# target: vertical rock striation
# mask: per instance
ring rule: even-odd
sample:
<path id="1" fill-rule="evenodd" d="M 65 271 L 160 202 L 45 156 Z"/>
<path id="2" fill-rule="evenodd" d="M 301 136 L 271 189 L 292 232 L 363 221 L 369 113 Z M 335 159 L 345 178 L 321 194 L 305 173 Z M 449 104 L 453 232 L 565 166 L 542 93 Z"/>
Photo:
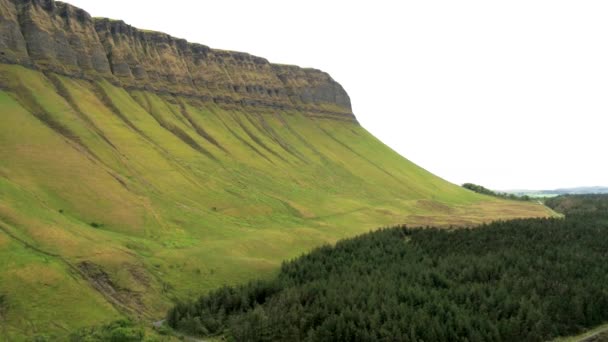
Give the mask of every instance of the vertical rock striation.
<path id="1" fill-rule="evenodd" d="M 162 33 L 137 29 L 119 20 L 93 18 L 83 10 L 68 4 L 51 0 L 0 0 L 0 62 L 22 65 L 40 70 L 89 79 L 104 78 L 128 88 L 144 89 L 164 93 L 180 94 L 195 97 L 225 105 L 249 106 L 262 108 L 297 109 L 310 115 L 341 120 L 355 121 L 349 98 L 344 89 L 327 74 L 318 70 L 286 65 L 271 64 L 266 59 L 239 52 L 213 49 Z"/>

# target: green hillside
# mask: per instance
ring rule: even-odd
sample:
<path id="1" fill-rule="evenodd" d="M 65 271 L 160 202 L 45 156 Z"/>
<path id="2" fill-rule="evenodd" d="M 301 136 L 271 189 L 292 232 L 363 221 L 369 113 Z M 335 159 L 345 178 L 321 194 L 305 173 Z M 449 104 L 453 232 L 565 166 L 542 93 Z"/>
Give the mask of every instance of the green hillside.
<path id="1" fill-rule="evenodd" d="M 0 66 L 0 114 L 0 265 L 0 297 L 0 341 L 40 335 L 59 336 L 82 326 L 99 324 L 127 315 L 149 321 L 161 318 L 176 300 L 193 298 L 220 285 L 240 283 L 256 277 L 268 277 L 275 273 L 282 260 L 296 257 L 318 245 L 392 224 L 466 224 L 502 218 L 548 215 L 544 207 L 532 203 L 510 202 L 481 196 L 440 179 L 398 155 L 353 121 L 316 118 L 296 109 L 270 109 L 250 111 L 239 105 L 222 106 L 192 97 L 118 87 L 101 78 L 92 81 L 36 71 L 21 66 L 4 64 Z"/>

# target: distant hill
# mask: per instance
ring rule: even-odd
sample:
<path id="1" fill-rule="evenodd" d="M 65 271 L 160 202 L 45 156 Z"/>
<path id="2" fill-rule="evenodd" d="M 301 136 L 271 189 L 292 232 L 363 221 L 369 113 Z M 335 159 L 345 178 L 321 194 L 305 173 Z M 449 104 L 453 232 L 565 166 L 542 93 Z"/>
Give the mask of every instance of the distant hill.
<path id="1" fill-rule="evenodd" d="M 565 188 L 545 191 L 548 193 L 563 194 L 601 194 L 608 193 L 608 187 L 597 186 L 593 186 L 591 187 L 585 187 Z"/>
<path id="2" fill-rule="evenodd" d="M 568 194 L 608 194 L 608 187 L 600 186 L 588 186 L 590 187 L 585 187 L 563 188 L 551 190 L 507 190 L 503 192 L 512 194 L 520 196 L 527 195 L 533 197 L 547 197 L 563 195 Z"/>

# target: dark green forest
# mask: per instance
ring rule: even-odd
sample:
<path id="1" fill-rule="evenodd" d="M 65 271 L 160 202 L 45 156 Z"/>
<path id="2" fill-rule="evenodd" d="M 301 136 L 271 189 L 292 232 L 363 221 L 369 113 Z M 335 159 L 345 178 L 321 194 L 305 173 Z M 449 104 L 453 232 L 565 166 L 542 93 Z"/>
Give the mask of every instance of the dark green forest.
<path id="1" fill-rule="evenodd" d="M 554 210 L 563 214 L 573 216 L 571 215 L 599 214 L 608 216 L 608 194 L 586 194 L 584 195 L 564 195 L 546 199 L 545 204 Z"/>
<path id="2" fill-rule="evenodd" d="M 572 205 L 565 219 L 527 219 L 493 223 L 470 229 L 409 228 L 402 226 L 384 229 L 318 249 L 293 261 L 284 263 L 277 277 L 267 281 L 259 281 L 236 287 L 225 287 L 203 296 L 193 302 L 177 304 L 168 314 L 167 321 L 170 326 L 185 333 L 201 336 L 221 335 L 233 341 L 545 341 L 555 337 L 575 334 L 608 320 L 608 215 L 605 210 L 584 211 Z"/>

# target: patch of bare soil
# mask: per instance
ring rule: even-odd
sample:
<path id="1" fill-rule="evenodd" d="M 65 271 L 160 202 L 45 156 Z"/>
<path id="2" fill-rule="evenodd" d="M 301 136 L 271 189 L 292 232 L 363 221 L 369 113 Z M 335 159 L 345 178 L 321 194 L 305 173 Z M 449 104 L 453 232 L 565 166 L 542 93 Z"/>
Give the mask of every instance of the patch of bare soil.
<path id="1" fill-rule="evenodd" d="M 83 261 L 76 266 L 90 284 L 94 288 L 104 296 L 109 302 L 120 310 L 129 312 L 137 316 L 144 316 L 145 308 L 141 298 L 141 294 L 125 288 L 118 286 L 104 270 L 101 266 L 89 261 Z M 148 276 L 139 270 L 130 267 L 129 271 L 135 278 L 143 284 L 148 284 L 149 280 Z"/>

